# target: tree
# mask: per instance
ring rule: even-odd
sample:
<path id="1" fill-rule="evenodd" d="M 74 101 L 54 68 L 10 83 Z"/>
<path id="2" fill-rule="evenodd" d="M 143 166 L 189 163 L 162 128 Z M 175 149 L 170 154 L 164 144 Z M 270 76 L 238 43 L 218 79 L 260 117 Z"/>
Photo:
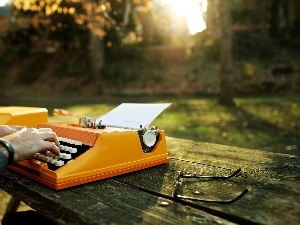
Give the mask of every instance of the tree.
<path id="1" fill-rule="evenodd" d="M 208 53 L 213 51 L 214 48 L 215 55 L 220 57 L 217 59 L 213 58 L 213 60 L 216 60 L 220 61 L 219 82 L 219 102 L 222 104 L 233 104 L 233 92 L 232 57 L 232 43 L 231 12 L 232 0 L 208 0 L 208 4 L 207 11 L 205 17 L 207 28 L 203 34 L 205 34 L 205 39 L 209 38 L 214 41 L 214 45 L 210 47 Z"/>
<path id="2" fill-rule="evenodd" d="M 109 46 L 121 44 L 124 37 L 126 37 L 128 31 L 135 32 L 135 25 L 132 21 L 132 13 L 137 6 L 149 9 L 153 0 L 83 0 L 81 1 L 75 0 L 14 0 L 12 2 L 15 9 L 15 14 L 28 18 L 37 29 L 42 31 L 43 38 L 39 40 L 54 40 L 60 43 L 67 51 L 69 43 L 74 41 L 78 31 L 89 33 L 89 41 L 84 40 L 79 43 L 88 42 L 91 66 L 90 73 L 90 79 L 94 84 L 98 84 L 101 79 L 101 73 L 104 67 L 105 55 L 104 49 L 105 45 Z M 111 31 L 115 34 L 114 37 L 117 41 L 113 44 L 113 40 L 104 39 L 104 37 L 112 37 L 108 35 Z"/>
<path id="3" fill-rule="evenodd" d="M 101 76 L 101 71 L 104 64 L 104 59 L 102 39 L 104 33 L 103 28 L 106 21 L 100 13 L 105 9 L 100 7 L 102 3 L 97 0 L 93 1 L 85 0 L 81 1 L 61 0 L 39 0 L 41 1 L 34 0 L 30 1 L 24 0 L 13 0 L 13 4 L 15 8 L 15 14 L 29 18 L 32 24 L 34 24 L 37 30 L 44 31 L 39 40 L 54 40 L 59 43 L 60 43 L 64 50 L 68 50 L 70 45 L 74 42 L 78 30 L 87 30 L 90 34 L 89 42 L 90 46 L 90 60 L 92 64 L 90 73 L 90 79 L 97 85 Z"/>
<path id="4" fill-rule="evenodd" d="M 232 42 L 231 19 L 231 0 L 223 0 L 219 2 L 220 23 L 221 33 L 220 66 L 220 93 L 219 100 L 221 104 L 233 104 L 233 89 L 232 66 Z"/>

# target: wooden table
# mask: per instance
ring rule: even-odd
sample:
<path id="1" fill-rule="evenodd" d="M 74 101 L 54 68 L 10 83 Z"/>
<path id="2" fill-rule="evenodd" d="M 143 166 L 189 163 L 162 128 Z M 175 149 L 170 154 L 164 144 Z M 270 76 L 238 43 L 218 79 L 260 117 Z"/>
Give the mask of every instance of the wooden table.
<path id="1" fill-rule="evenodd" d="M 0 188 L 21 200 L 45 216 L 58 224 L 223 224 L 300 224 L 300 160 L 296 157 L 289 155 L 271 153 L 228 146 L 197 142 L 168 137 L 167 142 L 170 159 L 170 164 L 163 165 L 121 176 L 63 190 L 57 191 L 51 189 L 9 170 L 0 175 Z M 204 200 L 204 202 L 173 197 L 179 170 L 189 174 L 224 176 L 232 173 L 241 167 L 241 172 L 232 178 L 224 179 L 201 179 L 191 178 L 181 179 L 182 183 L 178 190 L 178 194 Z M 228 203 L 222 201 L 233 199 L 243 192 L 243 194 L 238 200 Z M 221 201 L 219 202 L 205 202 L 207 200 Z"/>

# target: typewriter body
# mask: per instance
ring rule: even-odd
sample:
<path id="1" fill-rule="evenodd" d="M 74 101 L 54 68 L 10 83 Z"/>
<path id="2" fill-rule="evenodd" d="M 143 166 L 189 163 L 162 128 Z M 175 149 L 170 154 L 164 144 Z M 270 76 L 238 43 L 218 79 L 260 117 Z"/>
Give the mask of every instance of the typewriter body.
<path id="1" fill-rule="evenodd" d="M 63 122 L 45 122 L 39 123 L 37 127 L 42 128 L 51 128 L 58 136 L 60 143 L 60 154 L 56 156 L 49 152 L 35 154 L 32 159 L 26 160 L 10 165 L 9 168 L 32 179 L 52 188 L 58 190 L 82 184 L 131 172 L 169 162 L 165 138 L 165 132 L 154 127 L 142 126 L 131 126 L 133 121 L 127 122 L 133 118 L 131 114 L 130 119 L 125 115 L 123 126 L 116 126 L 120 123 L 120 119 L 116 119 L 116 114 L 112 113 L 113 117 L 105 116 L 95 121 L 85 117 L 80 117 L 78 124 Z M 168 106 L 164 105 L 160 110 Z M 135 120 L 137 115 L 134 115 Z"/>
<path id="2" fill-rule="evenodd" d="M 0 107 L 0 124 L 5 125 L 22 125 L 28 127 L 32 127 L 36 128 L 37 127 L 39 123 L 46 122 L 48 121 L 48 110 L 45 108 L 30 107 L 14 106 L 8 106 L 4 107 Z"/>

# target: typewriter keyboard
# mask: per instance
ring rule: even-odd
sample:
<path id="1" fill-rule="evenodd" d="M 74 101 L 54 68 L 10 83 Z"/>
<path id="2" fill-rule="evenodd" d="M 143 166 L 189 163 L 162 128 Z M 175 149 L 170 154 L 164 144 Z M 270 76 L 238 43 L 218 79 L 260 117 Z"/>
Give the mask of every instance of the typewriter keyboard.
<path id="1" fill-rule="evenodd" d="M 49 151 L 45 153 L 37 153 L 32 157 L 35 159 L 47 163 L 50 170 L 54 170 L 58 169 L 62 166 L 72 161 L 77 157 L 87 151 L 90 147 L 91 146 L 86 145 L 81 142 L 67 138 L 59 137 L 60 147 L 60 151 L 59 155 L 56 155 Z"/>

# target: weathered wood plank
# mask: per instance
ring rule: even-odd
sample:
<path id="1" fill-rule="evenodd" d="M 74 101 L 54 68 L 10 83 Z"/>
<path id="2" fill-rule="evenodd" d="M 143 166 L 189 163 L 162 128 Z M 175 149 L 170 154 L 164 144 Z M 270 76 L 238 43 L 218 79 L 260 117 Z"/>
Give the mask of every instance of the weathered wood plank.
<path id="1" fill-rule="evenodd" d="M 201 223 L 210 224 L 223 223 L 228 224 L 233 223 L 244 224 L 248 223 L 271 224 L 300 224 L 300 186 L 299 182 L 300 166 L 299 159 L 291 158 L 287 155 L 264 152 L 227 146 L 196 142 L 168 137 L 167 144 L 171 159 L 169 164 L 159 166 L 125 175 L 59 191 L 52 190 L 11 171 L 7 171 L 0 175 L 0 188 L 21 199 L 30 206 L 36 209 L 49 218 L 53 219 L 59 224 L 138 224 L 142 223 L 151 224 L 192 224 Z M 236 176 L 227 180 L 193 179 L 184 180 L 183 185 L 179 190 L 180 194 L 206 199 L 224 200 L 233 198 L 247 188 L 252 190 L 235 202 L 227 204 L 198 202 L 173 198 L 173 194 L 178 171 L 183 170 L 201 175 L 228 175 L 238 168 L 243 170 Z M 163 201 L 168 202 L 169 206 L 165 207 L 159 204 Z"/>
<path id="2" fill-rule="evenodd" d="M 259 185 L 268 189 L 273 185 L 276 190 L 280 189 L 282 192 L 286 192 L 294 194 L 300 194 L 299 184 L 300 174 L 300 162 L 299 158 L 290 157 L 290 155 L 260 151 L 256 150 L 239 148 L 237 147 L 198 142 L 167 137 L 167 140 L 170 156 L 179 159 L 183 159 L 207 166 L 206 171 L 210 168 L 216 168 L 215 171 L 219 169 L 233 169 L 242 168 L 243 172 L 243 175 L 253 179 L 254 178 L 257 183 L 259 180 Z"/>
<path id="3" fill-rule="evenodd" d="M 27 204 L 58 224 L 153 224 L 195 224 L 199 223 L 212 224 L 233 224 L 224 219 L 209 214 L 200 210 L 195 209 L 170 200 L 155 196 L 130 187 L 112 179 L 108 179 L 60 191 L 56 191 L 31 181 L 25 177 L 10 171 L 6 171 L 0 179 L 0 187 L 9 193 L 20 198 Z M 160 202 L 167 202 L 169 206 L 163 206 Z"/>
<path id="4" fill-rule="evenodd" d="M 241 168 L 243 173 L 231 180 L 232 182 L 231 186 L 248 187 L 252 190 L 239 200 L 233 203 L 225 205 L 219 204 L 212 204 L 200 203 L 211 208 L 229 213 L 238 217 L 242 217 L 254 222 L 268 224 L 300 223 L 300 190 L 299 186 L 300 174 L 300 160 L 287 155 L 240 148 L 206 143 L 201 143 L 173 138 L 168 138 L 167 141 L 169 150 L 171 157 L 182 159 L 186 159 L 196 163 L 190 163 L 188 164 L 184 161 L 177 160 L 180 165 L 178 167 L 186 166 L 188 170 L 197 173 L 210 173 L 213 167 L 219 173 L 223 170 Z M 175 164 L 172 168 L 178 168 Z"/>
<path id="5" fill-rule="evenodd" d="M 279 180 L 271 181 L 274 179 L 265 177 L 266 183 L 262 182 L 259 177 L 249 177 L 242 173 L 236 177 L 226 180 L 215 180 L 205 179 L 201 180 L 188 179 L 191 181 L 185 181 L 185 185 L 183 189 L 183 194 L 206 200 L 228 200 L 234 198 L 246 188 L 251 188 L 250 192 L 245 195 L 239 200 L 229 204 L 194 202 L 193 203 L 203 207 L 207 209 L 207 212 L 213 213 L 220 216 L 222 214 L 223 217 L 234 222 L 244 222 L 264 224 L 282 224 L 288 222 L 300 223 L 300 207 L 299 194 L 289 190 L 290 182 L 278 181 Z M 171 161 L 169 165 L 173 170 L 164 169 L 157 167 L 136 173 L 123 176 L 116 178 L 119 180 L 127 183 L 170 196 L 172 196 L 174 190 L 175 178 L 178 172 L 173 168 L 183 168 L 187 163 L 182 161 L 176 162 Z M 201 171 L 207 174 L 228 174 L 228 170 L 224 169 L 216 173 L 211 173 L 212 167 L 208 168 L 206 173 L 202 165 L 195 164 L 195 171 L 189 166 L 189 171 L 196 172 Z M 158 176 L 164 176 L 164 181 L 162 186 L 157 185 L 156 181 Z M 208 209 L 213 209 L 216 211 L 212 212 Z"/>

